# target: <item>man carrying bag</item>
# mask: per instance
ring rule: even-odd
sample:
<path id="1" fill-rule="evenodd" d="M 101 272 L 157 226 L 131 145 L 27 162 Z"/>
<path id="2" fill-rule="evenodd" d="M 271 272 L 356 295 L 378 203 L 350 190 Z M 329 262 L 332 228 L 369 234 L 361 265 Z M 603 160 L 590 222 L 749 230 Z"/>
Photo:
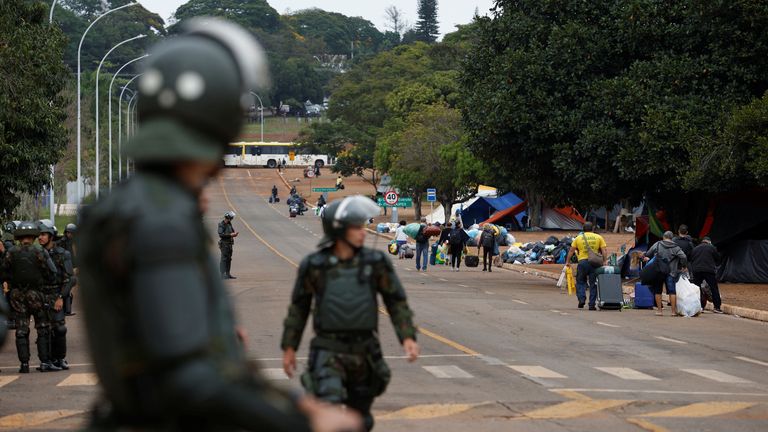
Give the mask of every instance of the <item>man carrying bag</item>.
<path id="1" fill-rule="evenodd" d="M 589 310 L 596 310 L 597 292 L 596 278 L 597 279 L 596 269 L 605 264 L 605 257 L 608 256 L 606 243 L 603 237 L 593 232 L 593 225 L 590 221 L 583 225 L 583 232 L 575 238 L 567 255 L 566 260 L 566 266 L 570 265 L 572 256 L 576 253 L 578 261 L 576 279 L 576 288 L 578 300 L 578 308 L 584 308 L 586 301 L 586 290 L 588 284 L 589 286 L 590 295 L 589 302 Z"/>

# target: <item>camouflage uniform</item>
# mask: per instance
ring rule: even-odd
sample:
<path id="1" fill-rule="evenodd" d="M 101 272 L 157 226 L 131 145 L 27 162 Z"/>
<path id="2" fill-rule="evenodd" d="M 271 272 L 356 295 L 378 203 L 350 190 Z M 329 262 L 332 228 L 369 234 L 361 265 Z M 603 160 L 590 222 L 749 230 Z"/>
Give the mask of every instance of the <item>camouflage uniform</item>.
<path id="1" fill-rule="evenodd" d="M 407 338 L 416 339 L 416 329 L 412 320 L 413 314 L 408 305 L 405 292 L 388 257 L 380 251 L 364 248 L 360 249 L 352 260 L 343 262 L 334 256 L 329 246 L 305 258 L 300 266 L 283 332 L 281 347 L 297 350 L 311 310 L 315 335 L 311 342 L 308 369 L 302 376 L 302 383 L 306 390 L 321 399 L 333 403 L 341 403 L 359 411 L 363 415 L 366 428 L 371 431 L 374 422 L 371 409 L 374 398 L 384 393 L 392 375 L 383 357 L 378 335 L 378 294 L 382 298 L 400 343 Z M 333 203 L 329 209 L 331 216 L 335 210 Z"/>
<path id="2" fill-rule="evenodd" d="M 225 217 L 225 219 L 219 222 L 217 231 L 219 238 L 218 245 L 221 253 L 219 267 L 222 277 L 227 279 L 234 278 L 231 274 L 231 266 L 234 242 L 232 235 L 235 231 L 230 218 Z"/>
<path id="3" fill-rule="evenodd" d="M 72 286 L 72 278 L 74 274 L 71 257 L 70 253 L 58 245 L 55 245 L 48 251 L 57 270 L 57 276 L 54 284 L 45 287 L 45 293 L 49 298 L 49 303 L 53 304 L 58 298 L 63 300 L 69 298 Z M 54 365 L 63 369 L 69 369 L 65 359 L 67 352 L 66 336 L 67 332 L 67 328 L 65 322 L 66 310 L 63 306 L 59 311 L 52 310 L 52 341 L 51 356 Z"/>

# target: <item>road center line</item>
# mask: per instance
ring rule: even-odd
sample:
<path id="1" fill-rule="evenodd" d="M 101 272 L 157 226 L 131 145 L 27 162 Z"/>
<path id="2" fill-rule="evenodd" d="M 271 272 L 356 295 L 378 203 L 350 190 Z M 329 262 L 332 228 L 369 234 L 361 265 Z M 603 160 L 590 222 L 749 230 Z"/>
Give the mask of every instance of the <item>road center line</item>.
<path id="1" fill-rule="evenodd" d="M 521 300 L 513 299 L 512 301 L 520 304 L 526 305 L 530 304 L 526 302 Z"/>
<path id="2" fill-rule="evenodd" d="M 762 361 L 740 356 L 736 356 L 733 358 L 735 358 L 742 361 L 751 363 L 763 366 L 768 367 L 768 362 L 764 362 Z"/>
<path id="3" fill-rule="evenodd" d="M 601 322 L 596 322 L 597 325 L 599 325 L 612 328 L 619 328 L 622 327 L 617 325 Z"/>

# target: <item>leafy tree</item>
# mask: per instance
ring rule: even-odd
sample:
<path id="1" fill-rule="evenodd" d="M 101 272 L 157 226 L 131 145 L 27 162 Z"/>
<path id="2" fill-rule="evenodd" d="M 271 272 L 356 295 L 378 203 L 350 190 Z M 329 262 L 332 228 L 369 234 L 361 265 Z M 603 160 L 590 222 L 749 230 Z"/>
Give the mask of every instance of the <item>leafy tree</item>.
<path id="1" fill-rule="evenodd" d="M 190 0 L 178 8 L 174 14 L 174 18 L 179 21 L 199 16 L 216 16 L 228 19 L 250 29 L 262 29 L 268 31 L 276 31 L 281 27 L 280 14 L 265 0 Z"/>
<path id="2" fill-rule="evenodd" d="M 438 11 L 437 0 L 418 0 L 418 19 L 415 28 L 415 32 L 417 36 L 417 40 L 428 43 L 432 43 L 436 41 L 439 34 Z"/>
<path id="3" fill-rule="evenodd" d="M 391 5 L 385 8 L 385 15 L 387 22 L 387 29 L 398 36 L 398 43 L 399 41 L 399 37 L 408 29 L 409 25 L 404 16 L 402 10 L 393 5 Z"/>
<path id="4" fill-rule="evenodd" d="M 496 184 L 526 191 L 529 201 L 545 200 L 551 204 L 572 203 L 580 205 L 611 204 L 626 197 L 637 201 L 645 194 L 658 195 L 701 188 L 693 179 L 707 177 L 689 172 L 700 167 L 691 164 L 692 156 L 701 145 L 712 140 L 731 111 L 765 92 L 768 82 L 765 72 L 768 61 L 768 36 L 761 29 L 768 26 L 768 4 L 745 1 L 683 1 L 663 4 L 654 0 L 606 2 L 554 2 L 497 0 L 494 17 L 477 19 L 473 45 L 463 67 L 461 82 L 464 119 L 469 132 L 471 146 L 498 176 Z"/>
<path id="5" fill-rule="evenodd" d="M 3 79 L 0 83 L 0 184 L 0 213 L 7 218 L 20 202 L 20 194 L 36 194 L 49 184 L 49 166 L 57 162 L 66 144 L 66 131 L 63 126 L 65 115 L 63 107 L 65 105 L 60 93 L 64 86 L 67 72 L 66 67 L 61 61 L 65 44 L 65 37 L 62 32 L 48 24 L 47 7 L 39 2 L 31 4 L 22 0 L 4 0 L 0 5 L 0 72 Z"/>
<path id="6" fill-rule="evenodd" d="M 311 54 L 350 54 L 351 44 L 355 45 L 355 55 L 373 53 L 377 52 L 385 37 L 370 21 L 357 17 L 350 17 L 337 13 L 324 11 L 320 9 L 313 8 L 294 13 L 286 17 L 287 23 L 299 34 L 308 40 L 321 40 L 324 44 L 325 50 Z"/>

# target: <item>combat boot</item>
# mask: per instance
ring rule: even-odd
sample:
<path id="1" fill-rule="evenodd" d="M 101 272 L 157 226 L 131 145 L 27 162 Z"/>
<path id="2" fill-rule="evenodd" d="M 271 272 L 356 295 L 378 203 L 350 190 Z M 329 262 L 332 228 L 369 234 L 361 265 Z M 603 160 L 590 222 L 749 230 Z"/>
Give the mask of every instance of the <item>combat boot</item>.
<path id="1" fill-rule="evenodd" d="M 67 361 L 63 359 L 59 359 L 61 360 L 53 360 L 52 363 L 54 366 L 59 368 L 62 370 L 69 370 L 70 368 Z"/>
<path id="2" fill-rule="evenodd" d="M 25 373 L 25 374 L 30 372 L 29 369 L 29 364 L 27 363 L 21 363 L 19 371 L 19 373 Z"/>
<path id="3" fill-rule="evenodd" d="M 226 275 L 226 279 L 237 279 L 237 278 L 228 273 Z"/>
<path id="4" fill-rule="evenodd" d="M 63 370 L 59 367 L 50 362 L 43 362 L 45 363 L 41 363 L 37 370 L 41 372 L 51 372 L 59 371 Z"/>

